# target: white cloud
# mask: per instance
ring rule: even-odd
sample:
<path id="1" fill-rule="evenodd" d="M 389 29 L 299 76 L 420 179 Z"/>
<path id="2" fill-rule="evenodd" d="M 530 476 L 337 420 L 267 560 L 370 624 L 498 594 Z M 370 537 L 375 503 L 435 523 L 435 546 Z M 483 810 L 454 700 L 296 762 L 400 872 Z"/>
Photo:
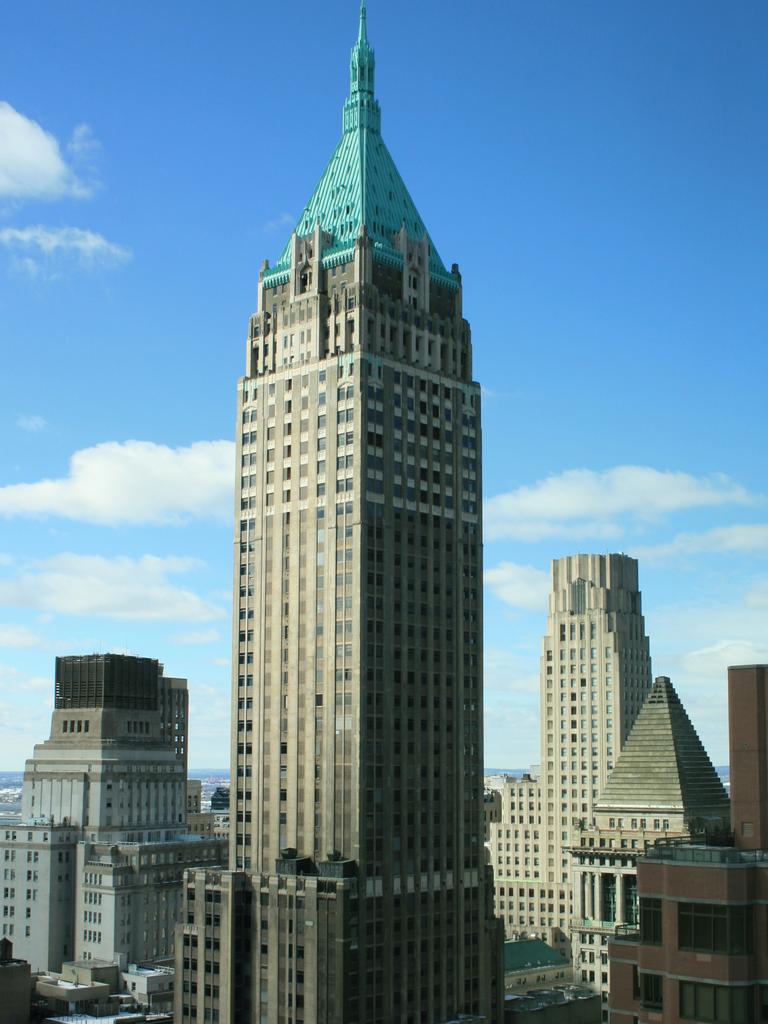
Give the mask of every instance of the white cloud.
<path id="1" fill-rule="evenodd" d="M 22 607 L 68 615 L 88 615 L 121 620 L 167 620 L 185 622 L 205 622 L 223 618 L 225 613 L 193 592 L 174 585 L 170 578 L 198 567 L 199 563 L 194 559 L 146 556 L 139 558 L 87 556 L 66 553 L 27 566 L 15 577 L 0 579 L 0 605 Z"/>
<path id="2" fill-rule="evenodd" d="M 69 475 L 28 484 L 14 484 L 0 488 L 0 516 L 57 516 L 99 525 L 136 524 L 181 524 L 192 519 L 215 517 L 224 520 L 232 515 L 234 464 L 234 443 L 222 440 L 196 443 L 180 449 L 141 441 L 108 442 L 75 453 L 70 460 Z"/>
<path id="3" fill-rule="evenodd" d="M 205 630 L 189 632 L 175 635 L 171 637 L 171 642 L 180 645 L 207 645 L 216 643 L 220 641 L 220 634 L 216 629 Z"/>
<path id="4" fill-rule="evenodd" d="M 501 600 L 513 607 L 541 612 L 542 616 L 546 615 L 548 595 L 551 588 L 551 579 L 549 574 L 536 568 L 504 561 L 494 568 L 486 570 L 484 574 L 484 582 Z"/>
<path id="5" fill-rule="evenodd" d="M 93 159 L 94 155 L 100 152 L 102 148 L 101 144 L 94 136 L 91 127 L 86 123 L 79 123 L 74 129 L 70 140 L 67 145 L 67 149 L 77 160 L 89 160 Z"/>
<path id="6" fill-rule="evenodd" d="M 22 415 L 17 418 L 16 425 L 21 429 L 25 431 L 34 433 L 44 430 L 47 425 L 46 421 L 42 416 L 36 415 Z"/>
<path id="7" fill-rule="evenodd" d="M 615 538 L 624 532 L 622 518 L 630 517 L 633 523 L 651 522 L 667 514 L 686 509 L 727 504 L 745 504 L 753 500 L 745 489 L 721 474 L 698 478 L 683 472 L 661 471 L 645 466 L 620 466 L 603 471 L 573 469 L 490 499 L 485 503 L 484 520 L 487 539 L 512 538 L 527 541 L 535 541 L 554 536 L 568 537 Z"/>
<path id="8" fill-rule="evenodd" d="M 725 679 L 728 666 L 764 663 L 768 661 L 768 637 L 762 642 L 753 642 L 745 640 L 725 640 L 687 653 L 682 656 L 680 664 L 683 671 L 699 678 Z"/>
<path id="9" fill-rule="evenodd" d="M 52 228 L 40 225 L 21 228 L 0 228 L 0 245 L 17 255 L 17 266 L 33 275 L 39 272 L 43 266 L 50 266 L 55 262 L 70 261 L 82 268 L 95 269 L 107 269 L 126 263 L 131 257 L 130 250 L 108 240 L 101 235 L 89 230 L 71 227 Z"/>
<path id="10" fill-rule="evenodd" d="M 45 646 L 45 641 L 37 634 L 23 626 L 0 624 L 0 647 L 33 648 L 39 648 Z"/>
<path id="11" fill-rule="evenodd" d="M 644 559 L 664 560 L 670 557 L 708 553 L 725 553 L 768 554 L 768 524 L 736 524 L 695 533 L 680 533 L 667 543 L 633 549 L 636 555 Z"/>
<path id="12" fill-rule="evenodd" d="M 21 672 L 11 665 L 0 664 L 0 686 L 4 693 L 38 693 L 45 692 L 53 694 L 53 679 L 43 676 L 29 675 Z"/>
<path id="13" fill-rule="evenodd" d="M 85 198 L 91 194 L 91 187 L 80 180 L 63 158 L 58 141 L 38 123 L 15 110 L 9 103 L 0 100 L 0 197 L 11 199 L 36 199 L 51 200 L 66 197 Z"/>

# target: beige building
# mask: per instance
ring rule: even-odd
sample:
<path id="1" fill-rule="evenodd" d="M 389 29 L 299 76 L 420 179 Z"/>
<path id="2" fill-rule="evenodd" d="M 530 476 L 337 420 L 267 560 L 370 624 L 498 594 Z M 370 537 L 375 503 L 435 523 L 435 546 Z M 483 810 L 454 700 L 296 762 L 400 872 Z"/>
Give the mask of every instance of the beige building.
<path id="1" fill-rule="evenodd" d="M 186 807 L 187 815 L 194 814 L 198 814 L 202 812 L 202 781 L 187 779 L 186 786 Z"/>
<path id="2" fill-rule="evenodd" d="M 572 835 L 592 819 L 596 802 L 651 685 L 649 645 L 642 614 L 636 560 L 620 554 L 571 556 L 553 561 L 549 615 L 541 662 L 541 779 L 510 780 L 502 791 L 502 819 L 491 827 L 489 849 L 494 872 L 497 911 L 509 935 L 539 936 L 567 952 L 572 902 L 569 849 Z"/>
<path id="3" fill-rule="evenodd" d="M 380 135 L 380 107 L 374 96 L 374 60 L 362 9 L 340 142 L 276 266 L 263 265 L 257 313 L 249 321 L 245 376 L 238 385 L 238 488 L 235 547 L 235 611 L 229 873 L 191 875 L 179 965 L 177 1020 L 257 1021 L 261 1024 L 437 1022 L 495 1020 L 500 998 L 501 951 L 483 845 L 481 448 L 480 389 L 472 376 L 472 351 L 458 268 L 446 269 Z M 206 974 L 202 943 L 213 949 L 214 975 Z"/>
<path id="4" fill-rule="evenodd" d="M 725 790 L 668 677 L 658 677 L 654 683 L 597 804 L 592 822 L 574 833 L 571 850 L 574 905 L 571 926 L 572 950 L 577 979 L 601 992 L 604 1021 L 608 1019 L 609 974 L 608 940 L 618 934 L 638 930 L 637 860 L 654 842 L 727 833 L 729 821 L 729 801 Z"/>
<path id="5" fill-rule="evenodd" d="M 120 655 L 93 655 L 56 659 L 55 703 L 49 740 L 37 745 L 25 768 L 21 823 L 0 830 L 0 869 L 2 873 L 2 931 L 34 971 L 59 970 L 65 961 L 114 961 L 122 965 L 173 955 L 175 928 L 181 913 L 181 879 L 185 867 L 223 863 L 227 852 L 222 842 L 190 835 L 186 826 L 186 755 L 187 690 L 185 681 L 165 677 L 157 661 Z"/>

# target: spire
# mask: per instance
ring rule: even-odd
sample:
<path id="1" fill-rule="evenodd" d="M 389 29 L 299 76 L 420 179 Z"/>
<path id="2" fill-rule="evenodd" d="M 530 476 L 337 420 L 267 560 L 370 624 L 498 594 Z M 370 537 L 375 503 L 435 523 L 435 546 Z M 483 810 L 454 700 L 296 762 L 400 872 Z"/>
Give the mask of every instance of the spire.
<path id="1" fill-rule="evenodd" d="M 364 0 L 362 0 L 360 9 L 358 38 L 352 50 L 350 65 L 350 101 L 363 96 L 373 97 L 374 89 L 375 61 L 374 52 L 369 43 L 367 32 L 367 11 Z"/>
<path id="2" fill-rule="evenodd" d="M 342 137 L 296 226 L 295 233 L 300 238 L 310 235 L 318 225 L 333 239 L 326 249 L 338 260 L 350 255 L 361 232 L 365 231 L 375 250 L 375 257 L 394 266 L 402 266 L 403 256 L 396 239 L 403 226 L 411 239 L 420 241 L 426 237 L 429 243 L 429 270 L 443 285 L 453 289 L 458 287 L 457 277 L 447 271 L 430 238 L 425 226 L 381 136 L 381 111 L 374 94 L 375 55 L 368 38 L 366 2 L 362 0 L 360 5 L 358 35 L 351 52 L 350 67 L 350 93 L 344 104 Z M 275 266 L 271 267 L 263 279 L 269 282 L 281 280 L 291 266 L 293 241 L 289 241 Z"/>

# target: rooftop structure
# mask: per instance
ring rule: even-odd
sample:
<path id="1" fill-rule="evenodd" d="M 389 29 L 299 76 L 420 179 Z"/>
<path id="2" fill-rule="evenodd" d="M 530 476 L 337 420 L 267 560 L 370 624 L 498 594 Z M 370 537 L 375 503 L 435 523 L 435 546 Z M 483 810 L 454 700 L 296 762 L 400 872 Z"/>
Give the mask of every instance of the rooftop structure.
<path id="1" fill-rule="evenodd" d="M 610 1006 L 612 1024 L 648 1024 L 659 1019 L 670 1024 L 686 1021 L 727 1021 L 738 1024 L 764 1019 L 768 1005 L 768 949 L 765 942 L 765 904 L 768 898 L 768 835 L 762 825 L 768 821 L 768 665 L 729 668 L 728 688 L 733 832 L 705 835 L 693 841 L 662 841 L 648 848 L 636 864 L 640 927 L 615 935 L 609 946 L 611 979 Z M 708 805 L 709 796 L 694 788 L 698 800 Z"/>
<path id="2" fill-rule="evenodd" d="M 328 267 L 352 258 L 357 240 L 362 231 L 370 239 L 374 260 L 400 268 L 404 265 L 402 246 L 395 241 L 401 233 L 410 239 L 427 240 L 429 273 L 451 288 L 458 289 L 458 278 L 446 270 L 381 135 L 381 110 L 375 95 L 375 54 L 368 41 L 366 8 L 363 4 L 360 13 L 359 31 L 350 62 L 350 93 L 343 110 L 343 134 L 319 182 L 298 221 L 294 234 L 295 239 L 311 238 L 318 227 L 324 235 L 323 266 Z M 293 238 L 285 247 L 276 265 L 265 272 L 263 283 L 269 286 L 287 280 L 294 262 Z"/>
<path id="3" fill-rule="evenodd" d="M 675 813 L 683 814 L 686 825 L 702 828 L 711 818 L 719 828 L 728 822 L 730 805 L 727 793 L 669 678 L 658 676 L 642 708 L 624 748 L 598 801 L 597 810 L 621 808 L 624 815 L 668 816 Z"/>
<path id="4" fill-rule="evenodd" d="M 681 841 L 681 837 L 690 838 L 691 830 L 721 833 L 728 829 L 729 799 L 668 677 L 656 678 L 602 794 L 596 802 L 593 820 L 584 822 L 571 843 L 574 910 L 572 921 L 572 949 L 577 978 L 601 991 L 604 1021 L 608 1017 L 609 975 L 607 960 L 607 943 L 619 930 L 638 926 L 636 860 L 652 843 Z"/>

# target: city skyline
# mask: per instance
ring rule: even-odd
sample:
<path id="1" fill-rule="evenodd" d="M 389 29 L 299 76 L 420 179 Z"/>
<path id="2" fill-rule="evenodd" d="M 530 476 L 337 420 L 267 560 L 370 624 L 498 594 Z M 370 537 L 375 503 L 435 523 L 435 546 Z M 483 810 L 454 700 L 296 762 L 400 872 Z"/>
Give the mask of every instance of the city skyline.
<path id="1" fill-rule="evenodd" d="M 757 59 L 767 15 L 757 4 L 743 4 L 738 18 L 710 4 L 650 5 L 634 16 L 598 3 L 494 11 L 494 25 L 462 21 L 458 4 L 438 23 L 432 3 L 408 12 L 409 39 L 400 34 L 405 5 L 368 6 L 378 49 L 388 55 L 379 73 L 387 141 L 446 263 L 460 259 L 474 336 L 475 376 L 485 386 L 486 764 L 523 767 L 538 755 L 538 670 L 551 559 L 580 551 L 619 551 L 638 556 L 654 673 L 671 675 L 716 764 L 728 760 L 721 715 L 724 664 L 768 658 L 762 623 L 768 606 L 768 533 L 758 450 L 767 415 L 757 408 L 765 366 L 765 310 L 757 305 L 766 252 L 759 228 L 767 203 L 758 188 L 767 153 L 759 129 L 766 72 Z M 188 48 L 176 54 L 174 17 L 138 6 L 129 18 L 81 2 L 68 19 L 50 3 L 36 42 L 43 71 L 29 76 L 21 7 L 11 17 L 0 125 L 8 144 L 0 162 L 0 314 L 5 353 L 0 480 L 0 727 L 4 770 L 18 768 L 47 715 L 54 654 L 123 649 L 160 659 L 191 680 L 191 765 L 219 767 L 228 761 L 230 568 L 234 427 L 230 400 L 261 258 L 274 261 L 322 169 L 328 139 L 336 132 L 349 35 L 341 30 L 324 43 L 321 74 L 284 81 L 274 54 L 256 51 L 248 68 L 246 40 L 253 16 L 237 4 L 209 27 L 201 4 L 184 6 Z M 277 93 L 288 110 L 308 109 L 306 120 L 285 126 L 277 110 Z M 354 11 L 332 2 L 327 21 L 346 29 Z M 418 50 L 418 76 L 406 65 L 409 42 L 431 39 Z M 285 32 L 284 15 L 269 11 L 268 29 Z M 461 123 L 463 135 L 449 132 L 449 113 Z M 435 168 L 431 153 L 455 156 Z M 147 81 L 129 76 L 142 62 Z"/>

